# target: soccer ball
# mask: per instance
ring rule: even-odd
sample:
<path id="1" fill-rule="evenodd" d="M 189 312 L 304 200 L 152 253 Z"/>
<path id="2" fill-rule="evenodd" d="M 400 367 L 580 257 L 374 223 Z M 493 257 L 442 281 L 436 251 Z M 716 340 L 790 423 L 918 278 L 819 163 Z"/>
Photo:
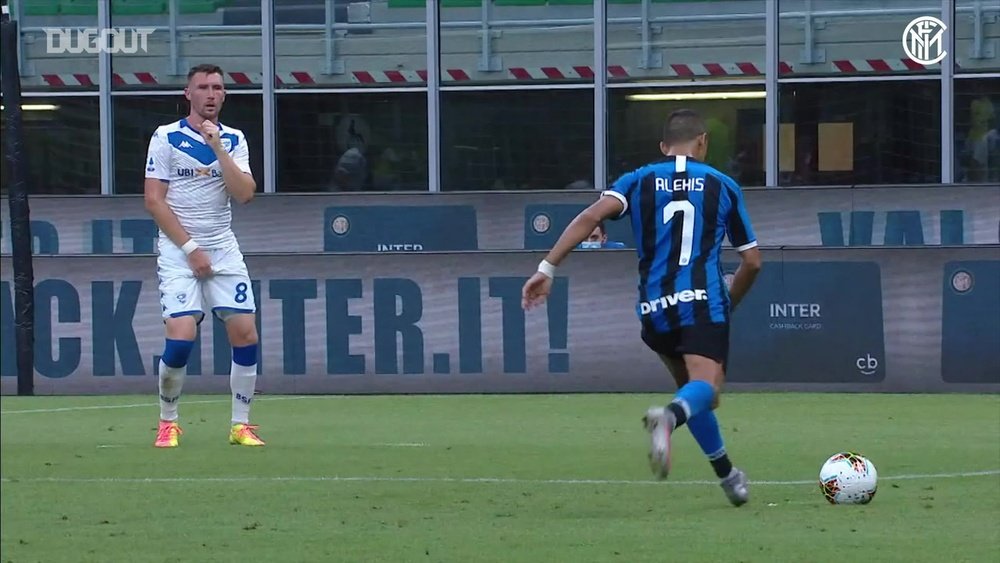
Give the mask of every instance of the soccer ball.
<path id="1" fill-rule="evenodd" d="M 832 504 L 868 504 L 874 498 L 877 488 L 877 471 L 873 463 L 862 455 L 851 452 L 841 452 L 830 457 L 823 465 L 820 472 L 819 481 L 820 488 L 825 498 Z"/>

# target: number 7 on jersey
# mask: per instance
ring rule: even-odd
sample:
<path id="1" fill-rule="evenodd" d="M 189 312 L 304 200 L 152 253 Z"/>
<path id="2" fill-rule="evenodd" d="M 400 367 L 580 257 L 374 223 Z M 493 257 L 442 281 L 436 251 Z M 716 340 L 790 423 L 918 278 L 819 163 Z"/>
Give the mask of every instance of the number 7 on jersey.
<path id="1" fill-rule="evenodd" d="M 678 263 L 681 267 L 689 264 L 692 252 L 694 233 L 694 224 L 696 213 L 694 205 L 689 200 L 673 200 L 663 208 L 663 223 L 666 225 L 676 218 L 678 213 L 682 214 L 680 219 L 682 232 L 680 253 Z"/>

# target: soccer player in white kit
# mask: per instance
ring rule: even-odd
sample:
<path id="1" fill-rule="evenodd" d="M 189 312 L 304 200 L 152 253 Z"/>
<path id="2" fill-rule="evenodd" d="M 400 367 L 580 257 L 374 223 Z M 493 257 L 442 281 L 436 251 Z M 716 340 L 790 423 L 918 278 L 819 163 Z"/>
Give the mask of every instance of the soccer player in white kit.
<path id="1" fill-rule="evenodd" d="M 256 305 L 247 268 L 231 226 L 230 199 L 247 204 L 257 188 L 250 169 L 247 142 L 242 131 L 222 125 L 218 120 L 225 97 L 222 69 L 214 65 L 199 65 L 190 70 L 184 97 L 191 103 L 188 117 L 157 128 L 151 139 L 145 166 L 145 206 L 159 227 L 157 270 L 167 342 L 159 365 L 160 420 L 154 446 L 175 448 L 182 432 L 178 422 L 178 404 L 186 372 L 186 367 L 197 333 L 197 326 L 210 311 L 224 321 L 232 352 L 231 376 L 232 408 L 231 445 L 264 446 L 248 419 L 255 388 L 259 339 L 255 323 Z"/>

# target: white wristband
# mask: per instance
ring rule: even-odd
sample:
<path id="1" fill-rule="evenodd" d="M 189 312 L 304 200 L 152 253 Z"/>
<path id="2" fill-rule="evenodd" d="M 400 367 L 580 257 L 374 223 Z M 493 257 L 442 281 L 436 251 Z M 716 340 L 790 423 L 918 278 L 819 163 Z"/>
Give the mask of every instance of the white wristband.
<path id="1" fill-rule="evenodd" d="M 185 253 L 187 255 L 189 255 L 200 247 L 193 239 L 188 240 L 181 248 Z"/>
<path id="2" fill-rule="evenodd" d="M 550 278 L 554 278 L 555 274 L 556 266 L 543 259 L 539 264 L 537 271 L 541 273 Z"/>

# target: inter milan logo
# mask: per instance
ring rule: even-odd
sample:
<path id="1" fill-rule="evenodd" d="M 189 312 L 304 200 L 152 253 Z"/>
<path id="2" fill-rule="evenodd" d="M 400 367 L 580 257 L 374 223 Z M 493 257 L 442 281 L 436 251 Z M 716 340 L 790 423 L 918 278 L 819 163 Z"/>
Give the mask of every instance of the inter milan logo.
<path id="1" fill-rule="evenodd" d="M 951 282 L 953 289 L 958 293 L 963 294 L 968 292 L 973 288 L 974 282 L 972 275 L 968 272 L 963 270 L 959 270 L 953 276 Z"/>
<path id="2" fill-rule="evenodd" d="M 912 20 L 905 29 L 902 40 L 904 51 L 910 59 L 922 65 L 933 65 L 943 60 L 947 55 L 947 51 L 944 45 L 944 35 L 947 27 L 940 19 L 930 16 L 923 16 Z"/>
<path id="3" fill-rule="evenodd" d="M 331 228 L 334 233 L 338 235 L 345 235 L 349 231 L 350 227 L 350 223 L 347 217 L 342 215 L 338 215 L 340 216 L 335 217 L 331 223 Z"/>
<path id="4" fill-rule="evenodd" d="M 551 225 L 551 221 L 549 217 L 544 213 L 540 213 L 534 217 L 532 222 L 532 226 L 535 232 L 542 234 L 546 232 L 550 229 Z"/>

